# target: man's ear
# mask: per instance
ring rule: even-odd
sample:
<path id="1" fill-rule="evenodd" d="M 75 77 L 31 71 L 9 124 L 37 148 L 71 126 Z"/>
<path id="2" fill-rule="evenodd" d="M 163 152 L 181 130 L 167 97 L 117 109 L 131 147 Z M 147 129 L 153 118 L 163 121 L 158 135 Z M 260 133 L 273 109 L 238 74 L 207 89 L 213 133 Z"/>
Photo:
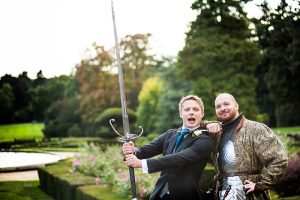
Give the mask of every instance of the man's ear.
<path id="1" fill-rule="evenodd" d="M 201 117 L 202 115 L 202 119 L 205 115 L 205 112 L 202 112 Z"/>
<path id="2" fill-rule="evenodd" d="M 236 109 L 239 110 L 239 105 L 236 101 Z"/>
<path id="3" fill-rule="evenodd" d="M 180 110 L 179 113 L 180 118 L 182 118 L 182 114 Z"/>

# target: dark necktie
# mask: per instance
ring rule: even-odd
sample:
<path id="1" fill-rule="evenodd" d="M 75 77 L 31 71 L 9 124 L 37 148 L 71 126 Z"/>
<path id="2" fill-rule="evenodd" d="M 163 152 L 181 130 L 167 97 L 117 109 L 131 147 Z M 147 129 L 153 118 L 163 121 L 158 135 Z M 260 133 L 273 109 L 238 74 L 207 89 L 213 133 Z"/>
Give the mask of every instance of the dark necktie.
<path id="1" fill-rule="evenodd" d="M 187 128 L 186 128 L 182 129 L 182 130 L 176 141 L 174 149 L 174 153 L 182 141 L 184 137 L 188 132 L 189 134 L 189 129 Z"/>

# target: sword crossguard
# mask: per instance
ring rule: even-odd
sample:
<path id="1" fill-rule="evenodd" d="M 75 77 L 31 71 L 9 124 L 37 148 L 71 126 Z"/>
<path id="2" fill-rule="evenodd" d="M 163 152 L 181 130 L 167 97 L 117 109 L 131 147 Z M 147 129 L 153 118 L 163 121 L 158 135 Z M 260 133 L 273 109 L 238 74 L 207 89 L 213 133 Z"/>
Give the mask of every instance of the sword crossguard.
<path id="1" fill-rule="evenodd" d="M 123 135 L 118 132 L 113 125 L 113 124 L 115 121 L 115 119 L 110 119 L 109 122 L 113 130 L 116 134 L 120 136 L 117 140 L 122 143 L 126 143 L 127 142 L 132 141 L 138 138 L 143 134 L 143 130 L 142 126 L 140 126 L 138 127 L 142 130 L 141 131 L 139 135 L 135 134 L 129 134 Z"/>

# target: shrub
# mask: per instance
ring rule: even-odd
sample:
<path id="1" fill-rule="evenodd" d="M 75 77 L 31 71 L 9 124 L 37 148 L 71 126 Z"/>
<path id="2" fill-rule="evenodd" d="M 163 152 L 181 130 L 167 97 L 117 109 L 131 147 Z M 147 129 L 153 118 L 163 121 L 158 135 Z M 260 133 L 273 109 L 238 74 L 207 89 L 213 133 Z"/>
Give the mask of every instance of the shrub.
<path id="1" fill-rule="evenodd" d="M 100 123 L 102 125 L 107 125 L 110 119 L 114 118 L 116 121 L 117 122 L 121 122 L 122 124 L 122 109 L 120 108 L 107 108 L 97 117 L 95 121 L 96 123 Z M 127 113 L 131 123 L 134 124 L 137 118 L 136 115 L 134 111 L 128 108 Z"/>
<path id="2" fill-rule="evenodd" d="M 101 126 L 101 128 L 97 131 L 97 135 L 100 136 L 105 137 L 109 137 L 111 138 L 116 136 L 116 135 L 112 130 L 110 126 L 109 121 L 111 119 L 115 119 L 115 123 L 117 131 L 121 134 L 123 134 L 123 130 L 122 110 L 121 108 L 108 108 L 102 112 L 95 120 L 95 122 L 96 124 Z M 129 120 L 131 125 L 135 123 L 137 119 L 137 117 L 134 111 L 130 109 L 128 109 L 127 112 Z M 130 129 L 133 129 L 132 125 Z"/>
<path id="3" fill-rule="evenodd" d="M 255 119 L 257 120 L 255 121 L 258 121 L 262 123 L 268 124 L 270 119 L 269 120 L 269 116 L 265 113 L 261 114 L 257 114 Z"/>
<path id="4" fill-rule="evenodd" d="M 107 184 L 111 186 L 113 191 L 121 195 L 130 196 L 131 194 L 128 168 L 125 164 L 123 160 L 123 156 L 119 145 L 106 146 L 104 151 L 99 147 L 92 144 L 89 145 L 85 145 L 82 149 L 82 153 L 73 161 L 72 166 L 74 172 L 78 170 L 82 173 L 97 178 L 97 182 L 103 184 Z M 137 191 L 137 195 L 142 199 L 149 198 L 151 192 L 152 192 L 155 182 L 158 178 L 159 173 L 151 174 L 142 174 L 142 170 L 137 169 L 135 172 L 135 178 Z"/>
<path id="5" fill-rule="evenodd" d="M 78 125 L 79 124 L 73 124 L 68 130 L 68 136 L 72 136 L 75 137 L 73 136 L 77 137 L 75 136 L 80 136 L 82 132 Z"/>
<path id="6" fill-rule="evenodd" d="M 281 180 L 280 184 L 277 187 L 276 185 L 275 191 L 282 196 L 289 196 L 300 195 L 300 170 L 300 152 L 295 155 L 289 158 L 288 162 L 288 166 L 286 171 L 284 175 Z"/>

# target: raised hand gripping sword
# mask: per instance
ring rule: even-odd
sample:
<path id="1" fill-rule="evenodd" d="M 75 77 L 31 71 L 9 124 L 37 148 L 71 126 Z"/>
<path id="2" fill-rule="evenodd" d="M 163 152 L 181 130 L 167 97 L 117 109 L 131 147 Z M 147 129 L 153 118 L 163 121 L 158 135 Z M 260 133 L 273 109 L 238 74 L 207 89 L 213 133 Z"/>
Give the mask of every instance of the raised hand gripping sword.
<path id="1" fill-rule="evenodd" d="M 129 121 L 129 120 L 126 107 L 126 99 L 125 95 L 124 84 L 122 68 L 120 57 L 120 53 L 119 48 L 117 33 L 115 18 L 113 3 L 113 0 L 111 0 L 111 5 L 113 24 L 115 40 L 116 55 L 118 67 L 118 73 L 120 89 L 121 106 L 122 110 L 122 117 L 123 125 L 124 135 L 121 135 L 114 127 L 112 123 L 116 122 L 115 121 L 114 119 L 110 119 L 109 122 L 112 128 L 119 136 L 118 141 L 123 143 L 131 141 L 141 136 L 143 132 L 143 129 L 140 125 L 139 128 L 141 129 L 141 133 L 138 135 L 134 134 L 130 134 Z M 136 189 L 135 180 L 134 169 L 133 167 L 129 167 L 130 180 L 131 186 L 132 200 L 137 200 L 136 195 Z"/>

